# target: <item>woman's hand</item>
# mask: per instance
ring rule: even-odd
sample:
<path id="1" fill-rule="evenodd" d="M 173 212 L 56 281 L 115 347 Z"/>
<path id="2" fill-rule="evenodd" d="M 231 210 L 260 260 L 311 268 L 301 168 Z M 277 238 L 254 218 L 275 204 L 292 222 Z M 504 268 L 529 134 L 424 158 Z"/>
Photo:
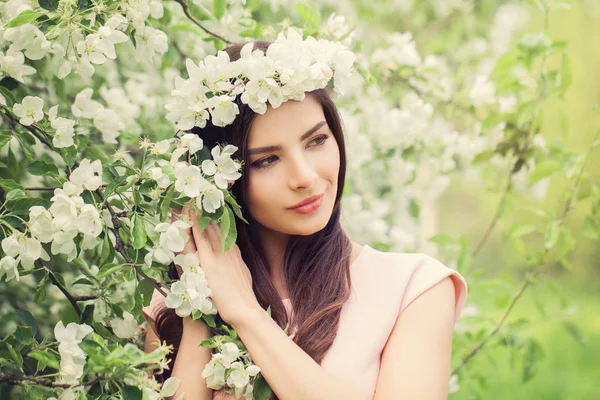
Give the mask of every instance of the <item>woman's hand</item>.
<path id="1" fill-rule="evenodd" d="M 191 212 L 187 207 L 183 207 L 182 214 L 188 216 L 192 225 L 189 232 L 191 239 L 181 253 L 195 252 L 198 256 L 199 264 L 205 274 L 209 287 L 212 291 L 211 298 L 218 310 L 219 314 L 224 321 L 230 325 L 236 324 L 243 318 L 256 310 L 261 310 L 252 288 L 252 277 L 248 268 L 243 260 L 238 245 L 234 244 L 232 248 L 222 254 L 221 248 L 220 227 L 215 223 L 211 221 L 204 231 L 200 230 L 197 223 L 197 215 Z"/>

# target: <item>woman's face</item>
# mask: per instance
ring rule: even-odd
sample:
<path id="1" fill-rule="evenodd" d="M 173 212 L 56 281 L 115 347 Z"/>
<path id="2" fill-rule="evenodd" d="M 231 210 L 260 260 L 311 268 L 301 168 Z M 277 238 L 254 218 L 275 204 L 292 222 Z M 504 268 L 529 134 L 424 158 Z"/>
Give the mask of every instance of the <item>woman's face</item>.
<path id="1" fill-rule="evenodd" d="M 287 101 L 275 109 L 269 107 L 264 114 L 256 116 L 249 131 L 247 163 L 249 167 L 249 182 L 246 208 L 252 217 L 266 230 L 291 235 L 310 235 L 324 228 L 332 215 L 337 189 L 337 181 L 340 164 L 339 149 L 336 140 L 328 126 L 321 106 L 312 95 L 307 94 L 303 101 Z M 289 208 L 309 197 L 323 194 L 320 207 L 306 215 Z"/>

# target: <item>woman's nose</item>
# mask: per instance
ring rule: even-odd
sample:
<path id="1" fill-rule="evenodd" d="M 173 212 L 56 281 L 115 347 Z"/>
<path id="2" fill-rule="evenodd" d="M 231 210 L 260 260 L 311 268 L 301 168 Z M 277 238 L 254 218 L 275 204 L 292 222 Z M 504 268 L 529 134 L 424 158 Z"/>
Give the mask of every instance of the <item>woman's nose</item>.
<path id="1" fill-rule="evenodd" d="M 315 181 L 318 175 L 314 166 L 311 162 L 310 158 L 301 153 L 295 155 L 290 158 L 290 163 L 288 171 L 289 177 L 289 185 L 291 189 L 304 188 L 311 188 Z"/>

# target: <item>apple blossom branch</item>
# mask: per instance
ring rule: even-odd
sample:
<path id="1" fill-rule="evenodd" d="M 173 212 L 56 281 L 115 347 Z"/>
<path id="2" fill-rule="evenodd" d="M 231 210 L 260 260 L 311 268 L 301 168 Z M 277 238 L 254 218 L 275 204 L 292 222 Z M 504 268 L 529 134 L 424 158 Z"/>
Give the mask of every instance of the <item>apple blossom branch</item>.
<path id="1" fill-rule="evenodd" d="M 231 44 L 232 42 L 217 34 L 209 30 L 205 27 L 193 16 L 191 14 L 187 5 L 184 0 L 175 0 L 176 2 L 180 4 L 186 16 L 195 24 L 203 30 L 210 35 L 215 37 L 219 39 L 228 44 Z"/>
<path id="2" fill-rule="evenodd" d="M 51 281 L 65 296 L 69 301 L 73 307 L 79 317 L 83 314 L 77 302 L 80 301 L 85 301 L 99 298 L 96 296 L 75 296 L 70 293 L 60 282 L 54 273 L 51 271 L 47 262 L 40 258 L 39 261 L 46 272 Z"/>
<path id="3" fill-rule="evenodd" d="M 526 274 L 526 278 L 519 289 L 513 297 L 508 307 L 493 330 L 488 333 L 461 361 L 459 365 L 452 370 L 451 375 L 455 374 L 465 365 L 478 353 L 479 353 L 488 341 L 499 332 L 516 304 L 522 296 L 529 285 L 533 282 L 541 267 L 550 263 L 547 259 L 549 253 L 552 247 L 545 246 L 542 260 L 534 265 Z M 587 163 L 594 148 L 600 144 L 600 129 L 596 135 L 584 159 L 575 179 L 572 187 L 572 191 L 566 201 L 561 213 L 556 221 L 557 228 L 563 224 L 568 214 L 573 208 L 574 197 L 576 198 L 578 189 Z"/>
<path id="4" fill-rule="evenodd" d="M 141 276 L 153 285 L 165 298 L 167 295 L 158 282 L 143 272 L 138 265 L 136 265 L 126 252 L 122 239 L 118 231 L 121 225 L 119 218 L 121 214 L 114 211 L 99 188 L 96 192 L 103 202 L 103 207 L 106 207 L 111 215 L 114 228 L 112 230 L 116 239 L 116 244 L 115 248 L 124 258 L 128 263 L 132 265 L 135 270 L 137 275 Z M 35 128 L 31 126 L 22 125 L 19 120 L 13 117 L 9 112 L 4 115 L 8 115 L 14 127 L 17 124 L 24 127 L 34 134 L 40 141 L 51 149 L 54 149 L 51 143 L 46 140 L 43 134 L 38 135 Z M 67 296 L 68 291 L 61 285 L 57 285 L 73 305 L 78 314 L 81 315 L 81 311 L 78 306 L 73 300 L 75 296 L 69 295 Z M 68 178 L 72 169 L 78 167 L 78 163 L 76 160 L 71 169 L 67 167 L 66 172 Z M 50 270 L 46 263 L 45 267 L 49 272 Z M 0 106 L 1 110 L 7 107 Z"/>
<path id="5" fill-rule="evenodd" d="M 111 206 L 100 189 L 97 189 L 96 192 L 103 202 L 103 206 L 108 210 L 111 215 L 113 226 L 112 230 L 115 236 L 116 243 L 115 244 L 115 250 L 119 252 L 128 263 L 133 266 L 137 274 L 141 276 L 156 288 L 159 293 L 166 297 L 167 294 L 162 287 L 161 284 L 143 272 L 139 266 L 131 259 L 125 249 L 123 241 L 118 231 L 121 226 L 121 223 L 117 214 Z"/>
<path id="6" fill-rule="evenodd" d="M 14 116 L 12 114 L 9 108 L 4 106 L 0 105 L 0 109 L 8 111 L 3 114 L 7 116 L 11 123 L 11 132 L 16 124 L 23 126 L 25 128 L 43 143 L 51 149 L 55 149 L 54 148 L 51 142 L 49 142 L 45 136 L 43 131 L 39 130 L 33 125 L 28 125 L 30 126 L 20 124 L 19 120 Z"/>
<path id="7" fill-rule="evenodd" d="M 28 382 L 32 382 L 44 386 L 49 387 L 66 388 L 64 389 L 71 388 L 81 386 L 90 386 L 105 379 L 103 376 L 99 376 L 89 381 L 81 383 L 76 384 L 64 383 L 55 382 L 47 378 L 36 377 L 32 376 L 14 376 L 3 374 L 5 373 L 0 372 L 0 383 L 16 384 L 20 385 L 24 385 Z"/>

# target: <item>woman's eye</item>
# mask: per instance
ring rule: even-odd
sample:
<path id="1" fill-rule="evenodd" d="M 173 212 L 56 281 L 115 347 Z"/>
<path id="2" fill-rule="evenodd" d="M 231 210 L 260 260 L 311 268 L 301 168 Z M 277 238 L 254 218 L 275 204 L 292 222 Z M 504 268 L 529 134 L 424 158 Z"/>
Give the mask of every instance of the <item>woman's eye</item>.
<path id="1" fill-rule="evenodd" d="M 271 156 L 256 162 L 252 164 L 252 166 L 261 169 L 259 168 L 264 168 L 268 167 L 271 163 L 269 163 L 265 164 L 265 161 L 267 161 L 275 157 L 276 156 Z"/>
<path id="2" fill-rule="evenodd" d="M 316 146 L 320 146 L 321 145 L 327 140 L 329 136 L 327 135 L 321 135 L 317 137 L 310 142 L 311 143 L 315 141 L 319 141 L 318 142 L 316 145 Z"/>
<path id="3" fill-rule="evenodd" d="M 266 168 L 270 166 L 275 161 L 271 162 L 266 162 L 272 159 L 276 159 L 278 157 L 274 156 L 269 156 L 271 157 L 268 157 L 251 164 L 253 168 L 254 167 L 258 169 Z M 317 147 L 323 145 L 324 143 L 329 137 L 328 135 L 320 135 L 312 140 L 309 144 L 315 142 L 316 142 L 316 144 L 310 147 Z"/>

